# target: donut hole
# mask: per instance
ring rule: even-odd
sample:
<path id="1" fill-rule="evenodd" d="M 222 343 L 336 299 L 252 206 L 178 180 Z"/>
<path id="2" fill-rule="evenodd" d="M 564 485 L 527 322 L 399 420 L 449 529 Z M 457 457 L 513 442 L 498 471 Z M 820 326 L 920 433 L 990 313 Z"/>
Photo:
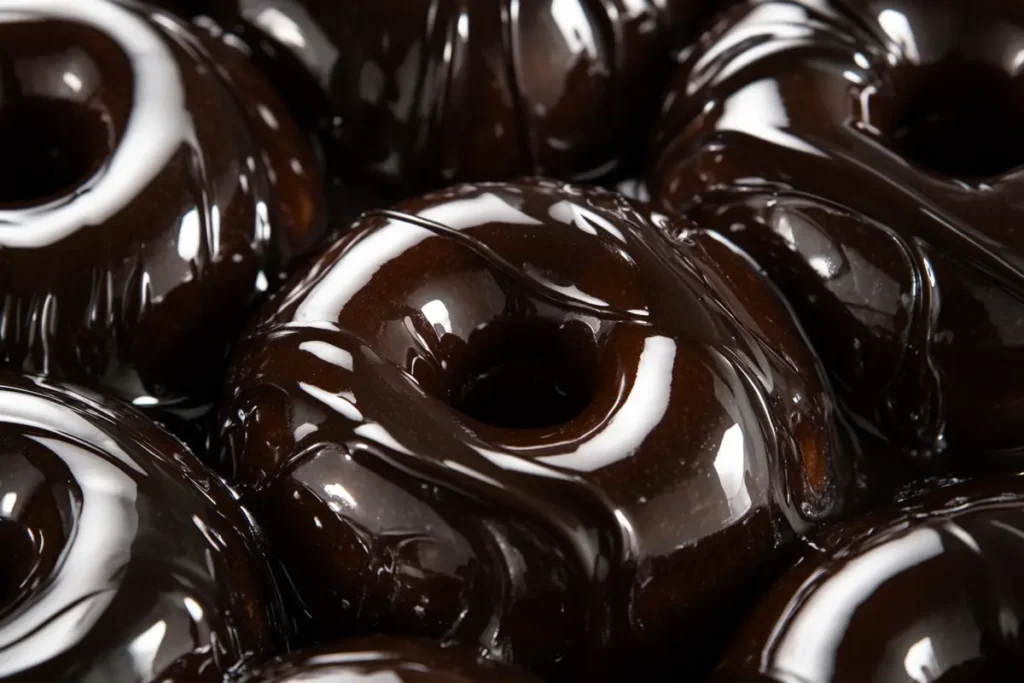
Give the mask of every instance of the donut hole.
<path id="1" fill-rule="evenodd" d="M 999 68 L 979 63 L 923 67 L 916 78 L 911 79 L 907 104 L 896 121 L 891 137 L 893 145 L 904 155 L 915 162 L 947 176 L 966 178 L 989 177 L 999 175 L 1024 164 L 1024 111 L 1011 76 Z"/>
<path id="2" fill-rule="evenodd" d="M 7 154 L 5 163 L 0 165 L 0 203 L 23 205 L 43 202 L 71 192 L 84 184 L 101 166 L 110 153 L 108 126 L 100 112 L 75 101 L 32 96 L 24 97 L 0 107 L 0 136 Z"/>
<path id="3" fill-rule="evenodd" d="M 523 321 L 510 324 L 494 323 L 474 333 L 470 338 L 465 362 L 453 383 L 452 403 L 455 408 L 476 421 L 496 427 L 510 429 L 535 429 L 551 427 L 566 423 L 579 415 L 590 403 L 593 395 L 594 353 L 589 344 L 554 323 L 538 321 Z"/>
<path id="4" fill-rule="evenodd" d="M 21 600 L 32 581 L 34 564 L 33 559 L 38 553 L 31 532 L 21 524 L 13 520 L 0 518 L 0 548 L 4 549 L 0 557 L 0 615 L 8 611 Z"/>

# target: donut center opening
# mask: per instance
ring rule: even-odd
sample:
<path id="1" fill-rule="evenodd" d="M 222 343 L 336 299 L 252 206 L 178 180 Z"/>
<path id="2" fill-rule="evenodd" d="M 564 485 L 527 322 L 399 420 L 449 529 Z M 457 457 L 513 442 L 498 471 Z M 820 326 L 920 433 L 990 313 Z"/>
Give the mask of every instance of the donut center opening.
<path id="1" fill-rule="evenodd" d="M 33 558 L 36 553 L 31 535 L 25 527 L 14 520 L 0 518 L 0 548 L 4 549 L 0 557 L 0 614 L 2 614 L 22 598 L 27 584 L 32 576 Z"/>
<path id="2" fill-rule="evenodd" d="M 21 205 L 40 203 L 70 192 L 84 184 L 103 163 L 110 150 L 109 129 L 100 112 L 72 100 L 27 96 L 0 105 L 0 137 L 6 153 L 6 162 L 0 165 L 0 203 Z"/>
<path id="3" fill-rule="evenodd" d="M 568 422 L 582 413 L 591 401 L 593 393 L 592 352 L 552 324 L 521 322 L 510 326 L 494 326 L 475 333 L 469 341 L 467 360 L 455 381 L 452 402 L 454 407 L 475 420 L 496 427 L 514 429 L 536 429 L 556 426 Z"/>
<path id="4" fill-rule="evenodd" d="M 1013 79 L 1002 69 L 979 63 L 930 67 L 920 82 L 915 84 L 907 106 L 895 123 L 891 141 L 900 152 L 915 162 L 952 177 L 989 177 L 1001 174 L 1024 164 L 1024 112 Z"/>

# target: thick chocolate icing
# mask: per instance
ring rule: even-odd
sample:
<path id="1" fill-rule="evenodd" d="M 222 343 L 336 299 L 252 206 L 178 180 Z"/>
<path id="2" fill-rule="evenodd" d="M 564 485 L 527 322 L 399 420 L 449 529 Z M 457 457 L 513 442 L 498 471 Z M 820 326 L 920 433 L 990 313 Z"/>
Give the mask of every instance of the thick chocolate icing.
<path id="1" fill-rule="evenodd" d="M 380 636 L 347 641 L 343 645 L 302 650 L 274 660 L 243 677 L 238 683 L 337 683 L 341 681 L 386 681 L 390 683 L 538 683 L 533 677 L 499 666 L 476 657 L 472 650 L 455 647 L 442 647 L 431 641 L 406 638 Z"/>
<path id="2" fill-rule="evenodd" d="M 0 136 L 8 153 L 0 171 L 0 355 L 7 366 L 101 388 L 146 409 L 178 410 L 184 416 L 211 397 L 221 376 L 229 337 L 236 333 L 247 303 L 276 285 L 292 257 L 308 248 L 322 230 L 319 178 L 311 152 L 268 84 L 252 68 L 241 51 L 199 35 L 173 17 L 134 3 L 105 0 L 3 0 L 0 4 Z"/>
<path id="3" fill-rule="evenodd" d="M 229 668 L 283 646 L 276 614 L 276 596 L 245 517 L 232 494 L 172 437 L 121 404 L 82 391 L 0 372 L 0 577 L 0 677 L 5 681 L 156 681 L 169 682 L 219 681 Z"/>
<path id="4" fill-rule="evenodd" d="M 843 506 L 845 466 L 830 400 L 813 356 L 766 280 L 724 239 L 643 209 L 608 191 L 537 181 L 520 184 L 464 185 L 365 216 L 272 302 L 242 341 L 229 378 L 230 398 L 223 407 L 222 465 L 267 531 L 303 604 L 323 638 L 347 629 L 425 635 L 482 648 L 491 657 L 561 679 L 604 679 L 618 666 L 652 665 L 666 650 L 688 667 L 709 657 L 744 593 L 752 591 L 793 533 Z M 687 231 L 686 239 L 672 244 L 660 228 Z"/>
<path id="5" fill-rule="evenodd" d="M 238 16 L 261 33 L 249 42 L 271 57 L 268 71 L 277 74 L 276 82 L 298 108 L 308 109 L 312 93 L 321 92 L 312 109 L 325 108 L 328 135 L 337 140 L 353 165 L 406 188 L 429 189 L 457 180 L 503 180 L 528 173 L 578 178 L 605 175 L 642 149 L 668 74 L 670 46 L 675 36 L 691 33 L 711 3 L 694 0 L 641 0 L 627 3 L 602 0 L 347 0 L 267 0 L 263 2 L 179 0 L 174 4 L 213 16 L 224 25 Z M 297 79 L 295 65 L 303 66 L 307 78 Z"/>
<path id="6" fill-rule="evenodd" d="M 1024 562 L 1024 480 L 1017 476 L 975 481 L 940 490 L 895 509 L 878 512 L 859 521 L 828 530 L 768 594 L 739 633 L 714 680 L 837 683 L 873 681 L 939 681 L 943 683 L 1021 680 L 1024 675 L 1024 641 L 1020 638 L 1024 610 L 1024 585 L 1020 580 L 1020 568 Z"/>
<path id="7" fill-rule="evenodd" d="M 1024 363 L 1020 362 L 1024 339 L 1024 244 L 1017 229 L 1024 178 L 1024 113 L 1021 87 L 1024 4 L 1000 0 L 859 0 L 839 1 L 766 0 L 742 4 L 722 17 L 681 62 L 653 142 L 659 158 L 651 173 L 652 192 L 666 210 L 688 212 L 699 224 L 724 233 L 750 253 L 785 293 L 830 372 L 839 395 L 870 425 L 905 447 L 933 452 L 955 445 L 977 457 L 983 450 L 1018 451 L 1024 446 Z"/>

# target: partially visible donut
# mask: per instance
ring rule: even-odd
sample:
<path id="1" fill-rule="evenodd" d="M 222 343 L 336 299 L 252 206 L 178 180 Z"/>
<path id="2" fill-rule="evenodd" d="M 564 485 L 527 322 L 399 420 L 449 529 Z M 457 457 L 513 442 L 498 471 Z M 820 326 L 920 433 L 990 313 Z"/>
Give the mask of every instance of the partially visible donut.
<path id="1" fill-rule="evenodd" d="M 538 683 L 533 677 L 480 659 L 471 650 L 455 647 L 443 647 L 431 641 L 396 637 L 380 636 L 347 641 L 341 646 L 321 647 L 298 651 L 276 659 L 244 675 L 237 683 L 339 683 L 343 681 L 386 681 L 390 683 Z"/>
<path id="2" fill-rule="evenodd" d="M 1020 452 L 1024 443 L 1024 233 L 1019 230 L 1024 172 L 1024 4 L 999 0 L 751 0 L 725 14 L 684 59 L 666 101 L 653 145 L 659 157 L 651 173 L 652 192 L 665 210 L 684 212 L 743 246 L 783 290 L 829 369 L 839 394 L 870 427 L 907 449 L 932 452 L 955 448 L 978 457 L 989 451 Z"/>
<path id="3" fill-rule="evenodd" d="M 234 496 L 172 437 L 130 409 L 79 390 L 0 372 L 0 574 L 0 679 L 7 681 L 116 681 L 120 683 L 220 681 L 229 669 L 284 647 L 274 588 L 247 521 Z"/>
<path id="4" fill-rule="evenodd" d="M 222 413 L 221 465 L 265 527 L 306 610 L 324 638 L 346 630 L 405 633 L 464 643 L 545 676 L 606 678 L 617 664 L 628 669 L 667 653 L 686 667 L 703 663 L 723 629 L 793 534 L 844 505 L 845 466 L 829 397 L 814 358 L 768 282 L 721 237 L 643 210 L 613 192 L 535 181 L 522 184 L 464 185 L 365 216 L 275 299 L 239 345 Z M 687 240 L 673 245 L 662 232 L 686 228 Z"/>
<path id="5" fill-rule="evenodd" d="M 293 257 L 304 252 L 323 231 L 318 171 L 310 149 L 268 84 L 248 64 L 242 52 L 198 35 L 172 16 L 127 0 L 1 0 L 0 5 L 0 137 L 6 153 L 0 168 L 0 360 L 10 367 L 103 389 L 142 408 L 188 411 L 210 400 L 222 374 L 228 342 L 250 302 L 276 286 Z"/>
<path id="6" fill-rule="evenodd" d="M 971 683 L 1024 680 L 1024 589 L 1019 572 L 1024 562 L 1024 479 L 1016 476 L 962 484 L 930 494 L 893 510 L 881 511 L 856 522 L 827 530 L 764 599 L 738 634 L 715 678 L 715 682 L 842 683 L 893 681 Z"/>
<path id="7" fill-rule="evenodd" d="M 212 15 L 225 24 L 238 17 L 259 33 L 248 41 L 270 56 L 279 86 L 299 108 L 319 92 L 328 136 L 336 140 L 353 166 L 401 187 L 421 191 L 459 181 L 504 180 L 525 174 L 580 178 L 606 175 L 642 150 L 667 78 L 673 37 L 691 34 L 711 3 L 701 0 L 558 0 L 487 0 L 260 0 L 256 2 L 237 0 L 178 0 L 177 4 Z M 302 90 L 296 74 L 303 70 L 313 87 Z"/>

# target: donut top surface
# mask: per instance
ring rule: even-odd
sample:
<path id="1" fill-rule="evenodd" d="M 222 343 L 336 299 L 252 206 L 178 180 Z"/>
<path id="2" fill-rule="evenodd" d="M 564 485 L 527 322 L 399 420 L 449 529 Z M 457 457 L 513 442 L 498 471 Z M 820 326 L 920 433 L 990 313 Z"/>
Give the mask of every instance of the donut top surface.
<path id="1" fill-rule="evenodd" d="M 1018 572 L 1024 557 L 1024 483 L 1019 476 L 977 480 L 935 492 L 893 509 L 880 511 L 860 520 L 823 531 L 807 554 L 772 588 L 737 635 L 714 680 L 837 683 L 872 681 L 1018 681 L 1024 673 L 1020 631 L 1024 614 L 1024 594 Z"/>
<path id="2" fill-rule="evenodd" d="M 430 641 L 396 637 L 381 636 L 371 638 L 348 640 L 342 646 L 317 648 L 299 651 L 266 664 L 241 679 L 238 683 L 339 683 L 343 681 L 386 681 L 390 683 L 539 683 L 533 677 L 478 659 L 471 650 L 454 647 L 442 647 Z"/>
<path id="3" fill-rule="evenodd" d="M 311 151 L 274 92 L 238 49 L 200 34 L 168 14 L 135 3 L 106 0 L 6 0 L 0 4 L 2 95 L 0 102 L 0 131 L 7 152 L 0 174 L 0 357 L 9 366 L 103 389 L 142 407 L 175 406 L 201 398 L 209 402 L 230 339 L 251 301 L 276 284 L 293 257 L 311 246 L 321 231 L 319 174 Z"/>
<path id="4" fill-rule="evenodd" d="M 460 181 L 506 180 L 526 173 L 578 178 L 606 175 L 643 146 L 667 75 L 672 36 L 691 33 L 708 4 L 691 0 L 643 0 L 623 3 L 604 0 L 545 0 L 485 2 L 470 0 L 304 0 L 286 3 L 219 0 L 212 3 L 194 3 L 196 11 L 220 18 L 240 17 L 263 34 L 253 44 L 270 44 L 279 67 L 284 55 L 299 64 L 328 98 L 326 118 L 330 135 L 338 140 L 356 168 L 416 192 Z M 281 87 L 300 102 L 309 96 L 296 92 L 295 69 L 281 68 Z"/>
<path id="5" fill-rule="evenodd" d="M 720 238 L 639 208 L 614 193 L 534 180 L 523 184 L 466 185 L 367 215 L 276 297 L 241 343 L 230 377 L 231 396 L 223 408 L 222 465 L 276 541 L 308 611 L 329 624 L 361 619 L 375 629 L 444 637 L 476 645 L 539 672 L 587 666 L 674 635 L 686 616 L 707 615 L 707 632 L 724 611 L 715 597 L 744 587 L 792 532 L 842 505 L 845 464 L 817 364 L 772 289 L 732 246 Z M 728 548 L 714 567 L 699 559 Z"/>
<path id="6" fill-rule="evenodd" d="M 141 416 L 115 402 L 75 390 L 2 372 L 0 376 L 0 594 L 0 678 L 6 681 L 65 681 L 172 682 L 219 681 L 230 668 L 284 646 L 275 593 L 247 521 L 232 494 L 177 441 Z"/>
<path id="7" fill-rule="evenodd" d="M 934 452 L 955 446 L 967 452 L 1019 450 L 1024 444 L 1020 431 L 1024 366 L 1019 359 L 1024 337 L 1024 244 L 1017 229 L 1024 178 L 1024 93 L 1019 55 L 1024 33 L 1024 6 L 1017 2 L 764 0 L 744 3 L 722 14 L 708 33 L 683 57 L 654 136 L 658 159 L 651 173 L 652 193 L 666 210 L 688 212 L 699 224 L 728 235 L 756 259 L 787 296 L 831 374 L 838 392 L 862 419 L 903 447 Z"/>

